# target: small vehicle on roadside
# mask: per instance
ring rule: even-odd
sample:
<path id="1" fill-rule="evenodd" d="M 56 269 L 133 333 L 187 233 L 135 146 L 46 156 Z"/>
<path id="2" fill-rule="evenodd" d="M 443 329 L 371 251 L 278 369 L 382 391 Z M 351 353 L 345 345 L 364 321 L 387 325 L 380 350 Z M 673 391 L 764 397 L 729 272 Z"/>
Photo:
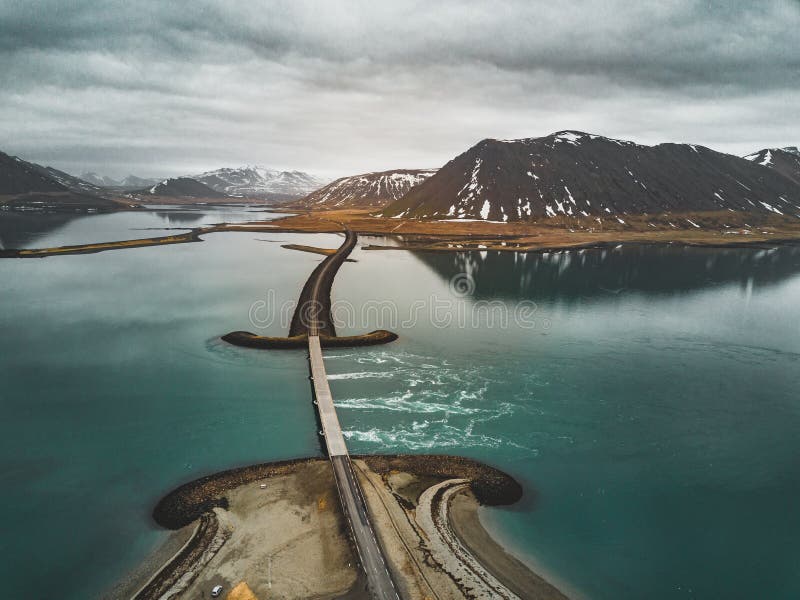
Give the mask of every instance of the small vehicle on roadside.
<path id="1" fill-rule="evenodd" d="M 217 585 L 212 588 L 211 592 L 211 596 L 212 598 L 216 598 L 220 596 L 223 590 L 223 586 L 221 585 Z"/>

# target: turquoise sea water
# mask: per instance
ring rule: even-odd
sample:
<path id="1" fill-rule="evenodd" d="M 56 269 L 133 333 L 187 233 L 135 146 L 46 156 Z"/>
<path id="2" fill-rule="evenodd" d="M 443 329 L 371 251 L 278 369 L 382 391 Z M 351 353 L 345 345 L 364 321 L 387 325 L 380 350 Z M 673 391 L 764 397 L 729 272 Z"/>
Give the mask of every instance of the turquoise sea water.
<path id="1" fill-rule="evenodd" d="M 623 247 L 612 250 L 549 254 L 356 252 L 338 275 L 333 291 L 342 334 L 385 326 L 401 333 L 392 346 L 326 352 L 332 388 L 352 452 L 432 452 L 470 455 L 508 471 L 525 484 L 526 497 L 515 507 L 482 511 L 482 519 L 519 554 L 589 598 L 800 598 L 800 517 L 797 512 L 800 445 L 800 248 L 730 250 Z M 2 483 L 0 577 L 12 596 L 96 598 L 163 538 L 148 516 L 157 497 L 182 482 L 230 466 L 317 453 L 304 352 L 261 352 L 228 347 L 217 336 L 239 328 L 280 335 L 282 305 L 294 301 L 319 256 L 282 249 L 280 243 L 338 246 L 339 236 L 228 233 L 209 235 L 203 243 L 34 260 L 0 260 L 0 479 Z M 129 213 L 69 221 L 38 233 L 34 246 L 91 241 L 139 227 L 177 227 L 166 215 Z M 201 223 L 228 220 L 212 209 L 202 209 Z"/>

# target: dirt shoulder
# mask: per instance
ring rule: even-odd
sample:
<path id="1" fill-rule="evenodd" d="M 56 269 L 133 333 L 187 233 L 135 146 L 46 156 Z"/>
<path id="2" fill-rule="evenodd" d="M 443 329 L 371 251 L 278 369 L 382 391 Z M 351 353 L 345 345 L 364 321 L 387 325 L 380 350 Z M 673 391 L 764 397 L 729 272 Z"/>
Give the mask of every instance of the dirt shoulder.
<path id="1" fill-rule="evenodd" d="M 187 598 L 198 598 L 216 585 L 222 585 L 226 592 L 244 581 L 256 598 L 334 598 L 346 594 L 357 581 L 356 561 L 351 551 L 346 533 L 346 524 L 339 509 L 335 484 L 328 462 L 322 460 L 297 464 L 294 472 L 243 485 L 227 492 L 228 510 L 216 509 L 221 527 L 229 531 L 229 539 L 180 596 Z"/>

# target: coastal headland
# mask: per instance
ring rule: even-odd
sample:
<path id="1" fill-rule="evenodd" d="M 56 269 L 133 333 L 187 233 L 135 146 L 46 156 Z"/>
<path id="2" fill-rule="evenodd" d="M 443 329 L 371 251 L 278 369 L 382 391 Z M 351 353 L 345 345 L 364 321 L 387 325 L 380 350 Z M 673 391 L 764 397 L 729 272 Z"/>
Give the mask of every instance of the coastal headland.
<path id="1" fill-rule="evenodd" d="M 328 461 L 318 457 L 255 465 L 225 471 L 185 483 L 163 497 L 152 512 L 155 521 L 184 543 L 176 553 L 175 542 L 165 544 L 160 565 L 152 559 L 131 574 L 114 592 L 141 600 L 172 597 L 198 597 L 215 585 L 223 585 L 226 592 L 244 583 L 256 598 L 367 598 Z M 496 544 L 481 524 L 479 506 L 509 505 L 521 499 L 523 489 L 512 477 L 492 467 L 465 457 L 434 455 L 387 455 L 351 457 L 393 576 L 402 598 L 452 599 L 482 597 L 540 599 L 566 598 L 554 586 Z"/>

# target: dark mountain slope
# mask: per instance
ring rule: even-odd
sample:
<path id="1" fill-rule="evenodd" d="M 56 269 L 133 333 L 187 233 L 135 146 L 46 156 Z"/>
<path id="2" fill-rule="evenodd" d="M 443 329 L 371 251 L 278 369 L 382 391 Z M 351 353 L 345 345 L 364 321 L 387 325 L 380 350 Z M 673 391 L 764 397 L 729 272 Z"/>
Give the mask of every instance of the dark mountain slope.
<path id="1" fill-rule="evenodd" d="M 17 194 L 25 194 L 34 192 L 49 193 L 61 193 L 69 190 L 66 187 L 50 176 L 42 172 L 43 168 L 39 167 L 15 157 L 0 152 L 0 194 L 6 195 Z"/>
<path id="2" fill-rule="evenodd" d="M 103 197 L 109 197 L 112 195 L 108 190 L 49 166 L 45 167 L 34 163 L 27 163 L 44 175 L 51 178 L 72 191 L 81 194 L 87 193 Z"/>
<path id="3" fill-rule="evenodd" d="M 760 165 L 768 167 L 780 173 L 798 185 L 800 185 L 800 150 L 796 147 L 785 147 L 787 148 L 764 149 L 752 154 L 745 156 L 744 158 Z"/>
<path id="4" fill-rule="evenodd" d="M 574 131 L 564 131 L 544 137 L 515 140 L 484 140 L 449 162 L 435 175 L 380 212 L 383 216 L 437 219 L 472 219 L 504 222 L 563 215 L 621 218 L 625 214 L 730 210 L 800 214 L 800 187 L 774 171 L 744 159 L 699 146 L 682 144 L 663 144 L 647 146 Z"/>
<path id="5" fill-rule="evenodd" d="M 182 177 L 166 179 L 149 188 L 134 193 L 138 195 L 147 196 L 155 196 L 175 198 L 227 198 L 226 194 L 219 192 L 200 182 L 190 178 Z"/>
<path id="6" fill-rule="evenodd" d="M 102 193 L 96 186 L 50 167 L 44 167 L 0 152 L 0 205 L 7 209 L 28 210 L 104 211 L 131 208 L 133 204 L 118 201 Z"/>

